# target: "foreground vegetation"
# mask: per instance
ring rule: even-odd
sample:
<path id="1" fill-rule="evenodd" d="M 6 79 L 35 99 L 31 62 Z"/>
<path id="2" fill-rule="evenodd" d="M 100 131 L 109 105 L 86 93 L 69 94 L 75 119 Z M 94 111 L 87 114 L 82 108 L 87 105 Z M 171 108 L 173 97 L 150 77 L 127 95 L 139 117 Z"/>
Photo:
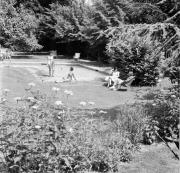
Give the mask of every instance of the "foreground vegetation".
<path id="1" fill-rule="evenodd" d="M 17 103 L 16 107 L 9 107 L 6 98 L 9 92 L 8 88 L 4 90 L 1 100 L 1 108 L 3 114 L 1 124 L 1 137 L 0 150 L 2 154 L 1 159 L 4 167 L 6 171 L 15 173 L 24 172 L 70 172 L 91 171 L 106 172 L 111 171 L 118 172 L 120 168 L 120 163 L 131 161 L 133 153 L 139 149 L 139 143 L 142 142 L 150 144 L 159 140 L 167 140 L 167 137 L 171 142 L 175 142 L 179 139 L 178 128 L 178 112 L 179 96 L 176 88 L 165 91 L 158 90 L 154 90 L 141 96 L 141 99 L 145 98 L 151 100 L 142 104 L 136 103 L 132 105 L 122 105 L 119 110 L 117 116 L 112 120 L 111 115 L 107 110 L 71 110 L 68 105 L 69 100 L 73 95 L 72 91 L 65 90 L 60 96 L 56 93 L 60 92 L 59 88 L 53 87 L 51 98 L 34 89 L 35 83 L 29 83 L 26 94 L 22 97 L 16 97 L 15 100 Z M 79 102 L 81 106 L 93 105 L 95 102 Z"/>

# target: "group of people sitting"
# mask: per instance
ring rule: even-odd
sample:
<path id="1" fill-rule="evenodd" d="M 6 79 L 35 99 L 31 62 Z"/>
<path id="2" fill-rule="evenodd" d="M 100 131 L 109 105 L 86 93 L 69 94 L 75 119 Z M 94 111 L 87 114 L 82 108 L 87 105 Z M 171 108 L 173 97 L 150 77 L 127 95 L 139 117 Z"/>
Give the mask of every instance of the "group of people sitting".
<path id="1" fill-rule="evenodd" d="M 135 78 L 135 75 L 134 77 L 133 72 L 129 72 L 128 74 L 128 78 L 125 80 L 120 79 L 120 72 L 119 72 L 117 67 L 113 68 L 111 71 L 111 75 L 106 77 L 105 80 L 106 82 L 107 80 L 107 87 L 113 90 L 117 90 L 121 88 L 121 86 L 125 85 L 123 86 L 131 85 L 131 84 Z"/>

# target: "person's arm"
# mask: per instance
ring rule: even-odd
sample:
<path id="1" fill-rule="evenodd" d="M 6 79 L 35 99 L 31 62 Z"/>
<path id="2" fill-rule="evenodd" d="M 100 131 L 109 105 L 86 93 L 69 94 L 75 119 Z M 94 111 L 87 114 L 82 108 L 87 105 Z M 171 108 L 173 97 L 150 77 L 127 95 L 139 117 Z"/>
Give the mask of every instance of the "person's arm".
<path id="1" fill-rule="evenodd" d="M 118 75 L 117 75 L 119 79 L 120 77 L 120 72 L 118 70 Z"/>
<path id="2" fill-rule="evenodd" d="M 49 65 L 49 56 L 47 56 L 47 65 Z"/>

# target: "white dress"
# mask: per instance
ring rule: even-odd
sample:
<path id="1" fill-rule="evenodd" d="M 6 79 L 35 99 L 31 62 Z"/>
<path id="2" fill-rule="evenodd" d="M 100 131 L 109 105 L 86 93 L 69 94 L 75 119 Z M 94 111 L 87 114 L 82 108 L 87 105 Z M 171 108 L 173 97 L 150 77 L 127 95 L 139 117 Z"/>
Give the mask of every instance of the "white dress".
<path id="1" fill-rule="evenodd" d="M 47 59 L 48 63 L 47 61 L 48 66 L 52 66 L 54 62 L 54 60 L 53 56 L 48 56 Z"/>

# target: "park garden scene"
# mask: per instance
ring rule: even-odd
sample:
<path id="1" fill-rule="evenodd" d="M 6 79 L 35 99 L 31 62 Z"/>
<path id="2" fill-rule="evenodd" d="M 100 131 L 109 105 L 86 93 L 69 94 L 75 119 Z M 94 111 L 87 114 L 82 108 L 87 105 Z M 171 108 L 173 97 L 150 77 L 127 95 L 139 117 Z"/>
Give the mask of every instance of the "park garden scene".
<path id="1" fill-rule="evenodd" d="M 114 172 L 121 173 L 176 173 L 180 172 L 179 161 L 179 141 L 180 85 L 180 0 L 65 0 L 31 0 L 27 1 L 21 0 L 0 0 L 0 172 L 5 173 L 86 173 L 105 172 L 110 173 Z"/>

